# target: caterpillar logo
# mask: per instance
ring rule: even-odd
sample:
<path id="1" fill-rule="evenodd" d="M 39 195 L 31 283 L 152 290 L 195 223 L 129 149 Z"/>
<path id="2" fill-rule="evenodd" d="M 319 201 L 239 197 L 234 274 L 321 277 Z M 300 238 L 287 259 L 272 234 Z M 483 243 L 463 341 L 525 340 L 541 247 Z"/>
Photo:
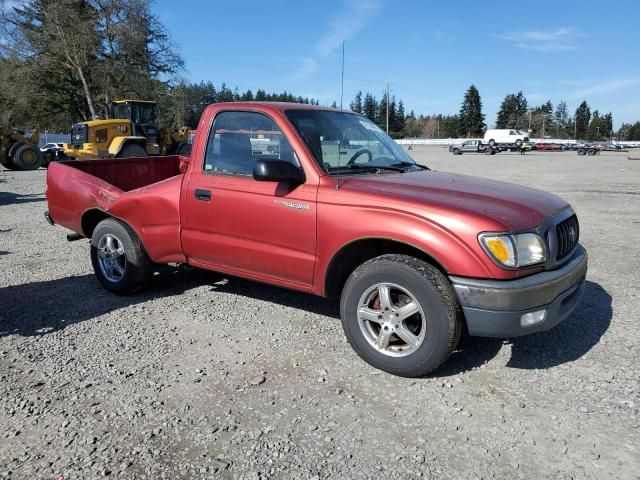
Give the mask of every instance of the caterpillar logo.
<path id="1" fill-rule="evenodd" d="M 294 202 L 283 200 L 274 200 L 274 203 L 282 205 L 286 207 L 301 210 L 309 210 L 309 205 L 301 203 Z"/>

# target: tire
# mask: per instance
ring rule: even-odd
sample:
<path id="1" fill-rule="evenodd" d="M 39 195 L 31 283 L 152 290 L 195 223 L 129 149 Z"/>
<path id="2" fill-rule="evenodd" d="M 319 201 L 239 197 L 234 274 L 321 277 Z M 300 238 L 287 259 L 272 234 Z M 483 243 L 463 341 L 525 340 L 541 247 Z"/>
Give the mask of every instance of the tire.
<path id="1" fill-rule="evenodd" d="M 124 147 L 117 156 L 117 158 L 133 158 L 144 157 L 148 156 L 146 150 L 139 144 L 134 143 L 130 143 L 124 146 Z"/>
<path id="2" fill-rule="evenodd" d="M 520 148 L 519 147 L 522 142 L 522 140 L 518 139 L 515 142 L 516 147 Z"/>
<path id="3" fill-rule="evenodd" d="M 491 148 L 487 148 L 482 152 L 487 155 L 491 155 L 494 154 L 494 150 Z"/>
<path id="4" fill-rule="evenodd" d="M 438 269 L 423 261 L 407 255 L 392 254 L 379 256 L 360 265 L 349 277 L 342 291 L 340 310 L 343 328 L 349 344 L 363 360 L 378 369 L 403 377 L 420 377 L 432 372 L 448 358 L 458 343 L 462 327 L 460 307 L 448 280 Z M 398 316 L 398 311 L 412 303 L 416 312 L 404 319 Z M 380 292 L 389 289 L 388 302 L 382 301 Z M 361 313 L 361 307 L 366 309 L 367 319 Z M 384 336 L 379 335 L 386 327 L 388 333 Z M 373 346 L 380 341 L 387 345 Z M 383 309 L 386 302 L 390 307 Z"/>
<path id="5" fill-rule="evenodd" d="M 494 139 L 490 139 L 488 143 L 490 146 L 494 146 L 496 142 L 495 141 Z"/>
<path id="6" fill-rule="evenodd" d="M 147 255 L 136 234 L 130 226 L 114 218 L 109 218 L 100 222 L 95 229 L 91 238 L 91 259 L 94 271 L 99 281 L 106 290 L 121 295 L 130 294 L 145 287 L 148 283 L 153 273 L 153 264 Z"/>
<path id="7" fill-rule="evenodd" d="M 16 169 L 25 171 L 28 170 L 35 170 L 41 167 L 44 163 L 42 152 L 34 145 L 25 144 L 18 148 L 13 156 L 12 161 Z"/>
<path id="8" fill-rule="evenodd" d="M 584 149 L 579 149 L 577 152 L 579 156 L 584 156 L 586 154 L 586 150 Z"/>
<path id="9" fill-rule="evenodd" d="M 594 149 L 589 149 L 587 152 L 588 155 L 592 156 L 596 155 L 596 150 Z"/>
<path id="10" fill-rule="evenodd" d="M 9 170 L 15 170 L 15 166 L 12 161 L 10 157 L 9 158 L 8 153 L 4 154 L 4 155 L 0 154 L 0 164 L 5 168 Z"/>
<path id="11" fill-rule="evenodd" d="M 454 155 L 460 155 L 463 153 L 457 148 L 455 148 L 452 150 Z"/>
<path id="12" fill-rule="evenodd" d="M 55 152 L 50 149 L 43 152 L 42 151 L 43 161 L 43 166 L 47 169 L 51 162 L 55 161 L 55 156 L 56 158 Z"/>

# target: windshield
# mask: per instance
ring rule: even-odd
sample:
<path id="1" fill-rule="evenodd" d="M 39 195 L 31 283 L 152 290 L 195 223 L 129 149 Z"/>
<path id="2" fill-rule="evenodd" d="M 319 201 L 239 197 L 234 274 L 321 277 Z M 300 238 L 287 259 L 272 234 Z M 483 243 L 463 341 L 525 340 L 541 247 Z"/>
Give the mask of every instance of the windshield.
<path id="1" fill-rule="evenodd" d="M 351 113 L 317 110 L 287 110 L 286 114 L 306 143 L 317 161 L 328 174 L 337 173 L 346 169 L 353 170 L 367 170 L 384 169 L 405 171 L 412 169 L 424 168 L 417 165 L 405 151 L 374 123 L 365 117 Z"/>
<path id="2" fill-rule="evenodd" d="M 137 124 L 153 124 L 155 119 L 155 104 L 115 104 L 113 110 L 113 117 L 116 119 L 128 119 Z"/>

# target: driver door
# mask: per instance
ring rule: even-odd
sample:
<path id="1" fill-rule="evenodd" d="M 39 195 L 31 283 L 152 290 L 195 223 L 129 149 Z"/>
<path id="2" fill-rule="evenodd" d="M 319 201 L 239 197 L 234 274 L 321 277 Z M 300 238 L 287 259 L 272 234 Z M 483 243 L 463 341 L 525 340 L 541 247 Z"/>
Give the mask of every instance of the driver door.
<path id="1" fill-rule="evenodd" d="M 309 183 L 291 187 L 275 182 L 256 181 L 252 175 L 254 162 L 259 159 L 277 159 L 289 161 L 300 167 L 296 156 L 282 132 L 271 118 L 262 113 L 245 111 L 222 111 L 217 114 L 210 132 L 204 160 L 199 170 L 193 172 L 183 193 L 183 248 L 191 263 L 210 269 L 241 273 L 258 279 L 273 280 L 295 286 L 306 288 L 311 287 L 316 253 L 316 202 L 317 186 Z"/>

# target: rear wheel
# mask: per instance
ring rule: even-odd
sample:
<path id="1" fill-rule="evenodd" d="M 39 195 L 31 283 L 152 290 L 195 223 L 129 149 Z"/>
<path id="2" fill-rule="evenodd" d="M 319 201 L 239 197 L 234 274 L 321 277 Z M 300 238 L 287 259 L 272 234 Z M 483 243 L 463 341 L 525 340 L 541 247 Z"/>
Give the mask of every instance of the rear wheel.
<path id="1" fill-rule="evenodd" d="M 120 152 L 117 156 L 119 158 L 126 158 L 147 157 L 147 152 L 140 144 L 131 143 L 126 145 Z"/>
<path id="2" fill-rule="evenodd" d="M 448 358 L 458 342 L 461 331 L 460 308 L 447 278 L 437 269 L 424 261 L 405 255 L 383 255 L 367 262 L 357 268 L 348 279 L 342 293 L 340 310 L 343 328 L 349 342 L 359 356 L 372 366 L 399 376 L 414 377 L 426 375 L 438 367 Z"/>
<path id="3" fill-rule="evenodd" d="M 129 294 L 146 286 L 153 272 L 153 265 L 143 248 L 136 234 L 130 226 L 116 219 L 109 218 L 100 222 L 95 229 L 91 238 L 91 258 L 94 271 L 98 279 L 104 288 L 116 294 Z"/>
<path id="4" fill-rule="evenodd" d="M 496 143 L 494 139 L 490 139 L 488 143 L 492 146 L 496 144 L 494 143 Z"/>
<path id="5" fill-rule="evenodd" d="M 35 145 L 30 145 L 26 144 L 18 148 L 13 156 L 12 161 L 16 169 L 21 170 L 35 170 L 44 164 L 42 153 Z"/>
<path id="6" fill-rule="evenodd" d="M 518 139 L 515 142 L 515 144 L 518 148 L 522 142 L 522 140 Z"/>
<path id="7" fill-rule="evenodd" d="M 454 148 L 453 150 L 453 154 L 456 155 L 460 155 L 462 153 L 459 148 Z"/>

